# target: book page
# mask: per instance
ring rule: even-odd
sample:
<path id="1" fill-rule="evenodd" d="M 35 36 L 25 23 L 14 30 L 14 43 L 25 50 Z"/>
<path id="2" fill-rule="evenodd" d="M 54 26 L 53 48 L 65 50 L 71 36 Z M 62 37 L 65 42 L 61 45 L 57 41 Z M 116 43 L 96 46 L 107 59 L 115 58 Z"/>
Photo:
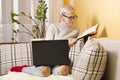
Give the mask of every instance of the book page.
<path id="1" fill-rule="evenodd" d="M 93 26 L 84 31 L 81 35 L 77 37 L 77 41 L 78 40 L 83 37 L 89 35 L 98 33 L 97 32 L 98 24 L 97 24 Z"/>

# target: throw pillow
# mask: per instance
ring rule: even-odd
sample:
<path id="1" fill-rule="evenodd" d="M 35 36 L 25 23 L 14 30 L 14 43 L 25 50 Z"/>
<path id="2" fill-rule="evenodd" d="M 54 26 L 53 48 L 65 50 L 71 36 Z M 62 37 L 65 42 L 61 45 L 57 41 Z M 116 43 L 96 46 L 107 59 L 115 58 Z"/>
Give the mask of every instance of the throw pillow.
<path id="1" fill-rule="evenodd" d="M 75 61 L 76 59 L 77 61 L 77 57 L 78 57 L 80 53 L 82 48 L 83 48 L 84 44 L 84 38 L 82 38 L 78 40 L 76 44 L 70 47 L 69 56 L 70 62 L 71 60 L 70 68 L 72 68 L 72 66 Z"/>
<path id="2" fill-rule="evenodd" d="M 72 74 L 75 79 L 76 80 L 101 80 L 102 76 L 103 76 L 107 61 L 107 53 L 103 46 L 98 42 L 93 39 L 89 38 L 88 38 L 87 42 L 85 44 L 82 49 L 80 54 L 79 55 L 77 59 L 73 65 L 72 70 Z"/>

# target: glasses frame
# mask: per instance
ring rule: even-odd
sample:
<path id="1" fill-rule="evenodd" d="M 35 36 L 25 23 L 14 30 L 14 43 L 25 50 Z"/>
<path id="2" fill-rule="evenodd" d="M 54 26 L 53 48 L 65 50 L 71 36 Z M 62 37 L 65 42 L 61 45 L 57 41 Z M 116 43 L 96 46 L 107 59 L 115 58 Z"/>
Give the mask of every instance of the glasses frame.
<path id="1" fill-rule="evenodd" d="M 63 14 L 62 15 L 70 20 L 75 20 L 79 17 L 77 15 L 73 16 L 67 16 Z"/>

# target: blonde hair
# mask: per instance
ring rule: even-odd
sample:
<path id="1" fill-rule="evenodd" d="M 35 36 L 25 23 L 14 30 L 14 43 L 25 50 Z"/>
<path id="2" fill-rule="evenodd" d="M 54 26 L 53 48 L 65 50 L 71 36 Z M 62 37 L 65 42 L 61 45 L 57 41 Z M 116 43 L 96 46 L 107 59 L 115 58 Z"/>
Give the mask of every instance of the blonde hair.
<path id="1" fill-rule="evenodd" d="M 62 6 L 60 10 L 60 14 L 67 14 L 73 12 L 75 12 L 75 8 L 74 10 L 73 6 L 69 5 L 65 5 L 63 6 Z"/>

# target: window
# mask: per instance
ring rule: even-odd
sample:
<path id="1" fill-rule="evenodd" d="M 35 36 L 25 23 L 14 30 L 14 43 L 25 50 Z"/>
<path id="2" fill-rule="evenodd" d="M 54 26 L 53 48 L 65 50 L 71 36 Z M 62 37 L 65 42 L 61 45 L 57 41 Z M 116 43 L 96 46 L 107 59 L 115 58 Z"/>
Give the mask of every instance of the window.
<path id="1" fill-rule="evenodd" d="M 29 13 L 33 16 L 35 16 L 37 4 L 38 1 L 36 0 L 23 0 L 25 1 L 21 0 L 0 0 L 0 42 L 9 42 L 13 41 L 10 39 L 14 36 L 13 32 L 13 28 L 16 29 L 20 28 L 19 27 L 18 25 L 14 24 L 12 24 L 11 17 L 11 11 L 16 12 L 14 13 L 18 13 L 22 11 L 27 12 L 29 15 Z M 52 1 L 46 0 L 46 2 L 48 5 L 48 11 L 47 16 L 48 18 L 46 26 L 48 26 L 52 23 L 60 22 L 59 21 L 59 10 L 60 8 L 63 4 L 63 0 L 50 0 Z M 18 38 L 18 40 L 23 42 L 30 41 L 31 38 L 29 38 L 31 37 L 24 34 L 22 36 L 21 34 Z M 23 20 L 21 21 L 28 25 L 29 23 L 29 25 L 32 24 L 31 21 L 29 21 L 23 18 L 20 18 L 20 20 Z M 54 4 L 55 3 L 57 4 Z M 57 7 L 54 7 L 55 6 Z M 3 9 L 5 10 L 2 10 Z M 28 27 L 29 29 L 29 26 Z"/>

